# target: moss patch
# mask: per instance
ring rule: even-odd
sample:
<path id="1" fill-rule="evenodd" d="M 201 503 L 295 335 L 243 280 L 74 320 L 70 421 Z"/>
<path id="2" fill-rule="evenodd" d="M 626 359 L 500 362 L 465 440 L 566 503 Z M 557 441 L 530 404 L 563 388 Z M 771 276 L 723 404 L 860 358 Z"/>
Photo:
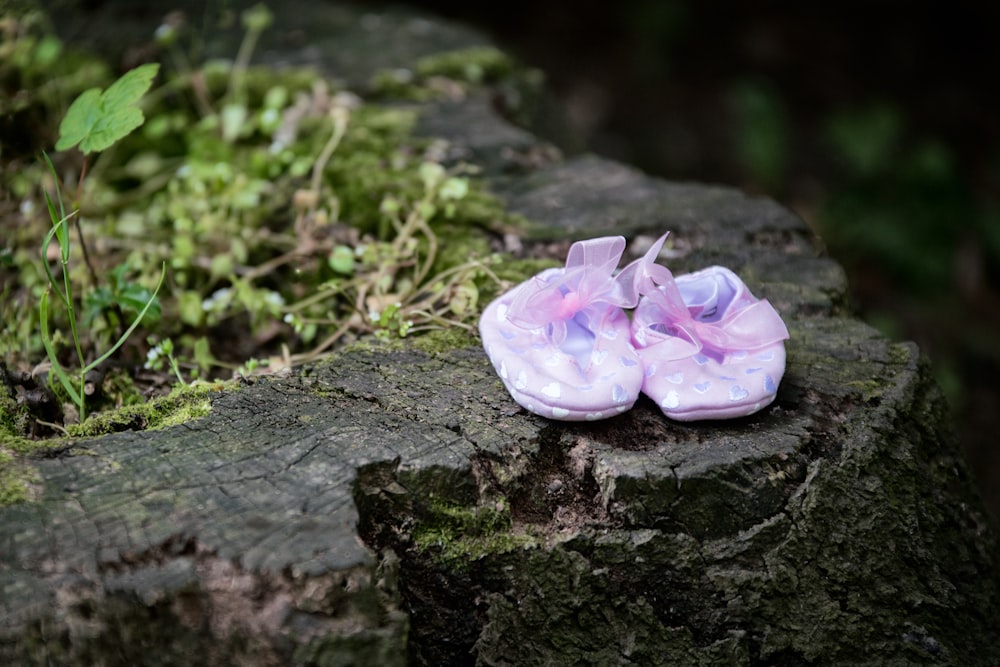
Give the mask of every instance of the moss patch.
<path id="1" fill-rule="evenodd" d="M 232 391 L 237 387 L 235 382 L 219 383 L 198 383 L 194 385 L 177 387 L 169 394 L 140 405 L 128 405 L 113 411 L 105 412 L 94 415 L 84 423 L 68 427 L 69 435 L 74 438 L 95 437 L 115 432 L 130 430 L 152 430 L 165 428 L 206 416 L 211 411 L 211 398 L 224 389 Z"/>
<path id="2" fill-rule="evenodd" d="M 479 345 L 479 340 L 472 331 L 456 328 L 450 328 L 429 332 L 413 339 L 410 346 L 415 349 L 434 354 L 457 348 Z"/>
<path id="3" fill-rule="evenodd" d="M 21 405 L 5 391 L 0 390 L 0 441 L 5 441 L 21 436 L 28 431 L 28 426 L 30 422 L 30 415 L 27 409 Z"/>
<path id="4" fill-rule="evenodd" d="M 518 66 L 510 56 L 491 46 L 477 46 L 430 55 L 418 60 L 412 71 L 407 69 L 385 70 L 376 73 L 371 82 L 371 88 L 375 94 L 393 98 L 423 101 L 454 94 L 453 86 L 458 85 L 463 87 L 494 83 L 509 78 L 517 72 Z"/>
<path id="5" fill-rule="evenodd" d="M 511 75 L 516 67 L 511 57 L 492 46 L 479 46 L 431 55 L 418 60 L 415 71 L 422 77 L 443 76 L 451 79 L 475 84 L 498 81 Z"/>
<path id="6" fill-rule="evenodd" d="M 0 449 L 0 507 L 14 503 L 30 500 L 31 494 L 31 484 L 37 480 L 37 475 L 34 469 L 12 454 Z"/>
<path id="7" fill-rule="evenodd" d="M 516 550 L 535 546 L 538 542 L 531 534 L 513 534 L 509 502 L 503 496 L 485 504 L 469 507 L 433 496 L 425 507 L 426 513 L 422 520 L 412 531 L 413 542 L 418 550 L 434 553 L 436 560 L 451 567 L 461 569 L 487 556 L 506 553 Z"/>

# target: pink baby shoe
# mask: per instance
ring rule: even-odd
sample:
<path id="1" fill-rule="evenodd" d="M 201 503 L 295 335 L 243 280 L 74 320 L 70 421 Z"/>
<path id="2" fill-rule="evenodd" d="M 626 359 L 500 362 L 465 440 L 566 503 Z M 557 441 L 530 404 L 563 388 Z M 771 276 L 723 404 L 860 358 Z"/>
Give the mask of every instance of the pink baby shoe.
<path id="1" fill-rule="evenodd" d="M 630 322 L 623 309 L 635 307 L 638 297 L 635 291 L 634 266 L 628 273 L 614 274 L 625 247 L 625 239 L 618 235 L 573 243 L 569 251 L 565 268 L 546 270 L 502 295 L 487 306 L 480 319 L 479 327 L 484 347 L 497 373 L 515 401 L 534 414 L 558 420 L 595 420 L 613 416 L 628 410 L 638 397 L 643 381 L 642 365 L 630 341 Z"/>
<path id="2" fill-rule="evenodd" d="M 644 367 L 643 392 L 652 398 L 668 417 L 682 421 L 732 418 L 753 414 L 772 402 L 785 369 L 784 342 L 789 336 L 785 323 L 767 300 L 757 300 L 735 273 L 723 267 L 715 266 L 674 278 L 668 269 L 654 263 L 667 236 L 663 235 L 643 257 L 621 273 L 633 276 L 641 299 L 633 315 L 632 340 Z"/>

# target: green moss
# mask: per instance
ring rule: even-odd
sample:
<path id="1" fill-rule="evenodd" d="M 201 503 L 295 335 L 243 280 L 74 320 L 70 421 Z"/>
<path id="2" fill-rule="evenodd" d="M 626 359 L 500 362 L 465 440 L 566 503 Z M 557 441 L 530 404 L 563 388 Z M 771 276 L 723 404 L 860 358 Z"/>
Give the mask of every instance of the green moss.
<path id="1" fill-rule="evenodd" d="M 503 496 L 490 503 L 469 507 L 433 496 L 425 508 L 425 513 L 412 531 L 414 543 L 418 550 L 434 552 L 439 561 L 451 567 L 464 568 L 470 563 L 490 555 L 507 553 L 518 549 L 529 548 L 537 544 L 537 540 L 529 534 L 517 534 L 513 532 L 509 504 Z"/>
<path id="2" fill-rule="evenodd" d="M 436 551 L 437 560 L 442 564 L 461 571 L 472 563 L 488 556 L 508 553 L 521 549 L 527 549 L 536 546 L 538 542 L 532 535 L 524 534 L 503 533 L 479 536 L 461 536 L 445 531 L 428 530 L 416 536 L 418 549 Z"/>
<path id="3" fill-rule="evenodd" d="M 498 81 L 512 74 L 515 68 L 513 60 L 507 55 L 494 47 L 486 46 L 479 46 L 427 56 L 417 61 L 416 72 L 421 77 L 443 76 L 455 80 L 475 84 Z"/>
<path id="4" fill-rule="evenodd" d="M 412 159 L 408 152 L 421 150 L 422 141 L 412 138 L 412 130 L 416 120 L 415 111 L 367 105 L 353 111 L 346 135 L 326 170 L 329 183 L 340 207 L 340 218 L 363 232 L 387 236 L 387 230 L 382 229 L 383 216 L 379 209 L 384 197 L 392 196 L 402 200 L 416 201 L 422 192 L 422 182 L 418 173 L 419 161 Z M 316 143 L 316 136 L 306 138 L 307 142 Z M 308 154 L 303 145 L 303 152 Z"/>
<path id="5" fill-rule="evenodd" d="M 29 500 L 31 484 L 37 480 L 37 475 L 33 469 L 17 457 L 5 451 L 0 448 L 0 507 L 15 503 Z"/>
<path id="6" fill-rule="evenodd" d="M 491 46 L 478 46 L 430 55 L 418 60 L 413 71 L 400 69 L 378 71 L 371 81 L 371 88 L 376 95 L 418 101 L 424 101 L 454 93 L 447 88 L 435 84 L 435 79 L 444 78 L 456 83 L 472 86 L 495 83 L 513 76 L 518 70 L 518 66 L 508 55 Z"/>
<path id="7" fill-rule="evenodd" d="M 124 368 L 116 368 L 109 371 L 102 382 L 101 402 L 95 404 L 87 403 L 88 412 L 97 412 L 105 410 L 113 410 L 119 407 L 134 405 L 141 405 L 147 402 L 141 391 L 135 384 L 130 372 Z"/>
<path id="8" fill-rule="evenodd" d="M 877 377 L 870 379 L 849 381 L 844 384 L 859 391 L 862 401 L 868 401 L 874 398 L 881 397 L 884 393 L 888 383 L 884 380 Z"/>
<path id="9" fill-rule="evenodd" d="M 478 345 L 478 339 L 471 331 L 456 327 L 432 331 L 413 337 L 410 347 L 433 354 L 444 352 L 453 349 Z"/>
<path id="10" fill-rule="evenodd" d="M 895 343 L 888 347 L 889 358 L 892 363 L 902 367 L 907 365 L 912 361 L 913 353 L 911 347 L 905 344 Z"/>
<path id="11" fill-rule="evenodd" d="M 141 405 L 127 405 L 116 410 L 99 413 L 92 416 L 84 423 L 68 427 L 69 436 L 76 438 L 97 437 L 105 434 L 127 430 L 153 430 L 165 428 L 206 416 L 211 411 L 211 397 L 225 388 L 231 390 L 236 388 L 236 383 L 199 383 L 194 385 L 179 386 L 166 396 L 158 398 Z"/>
<path id="12" fill-rule="evenodd" d="M 4 391 L 0 391 L 0 507 L 14 503 L 31 500 L 31 487 L 37 480 L 37 475 L 34 469 L 24 460 L 22 455 L 52 446 L 52 441 L 39 441 L 31 440 L 24 436 L 31 421 L 30 412 Z"/>
<path id="13" fill-rule="evenodd" d="M 27 431 L 27 426 L 30 422 L 30 415 L 26 407 L 18 404 L 16 400 L 5 391 L 0 389 L 0 440 L 5 442 L 9 439 L 23 436 Z"/>
<path id="14" fill-rule="evenodd" d="M 372 78 L 369 85 L 373 95 L 378 97 L 419 102 L 428 101 L 437 95 L 424 84 L 416 79 L 412 72 L 408 70 L 398 70 L 379 70 Z"/>

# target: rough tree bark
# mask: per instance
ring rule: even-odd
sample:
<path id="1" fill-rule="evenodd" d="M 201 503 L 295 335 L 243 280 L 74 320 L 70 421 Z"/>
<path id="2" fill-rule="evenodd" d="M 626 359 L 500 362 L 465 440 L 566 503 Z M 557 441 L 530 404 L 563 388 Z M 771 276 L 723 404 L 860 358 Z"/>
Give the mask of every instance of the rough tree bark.
<path id="1" fill-rule="evenodd" d="M 677 272 L 721 262 L 741 274 L 756 294 L 768 297 L 790 325 L 788 370 L 775 404 L 757 416 L 723 423 L 673 424 L 645 399 L 621 418 L 593 424 L 560 424 L 525 414 L 509 399 L 475 341 L 436 351 L 425 345 L 353 347 L 320 364 L 219 395 L 204 419 L 158 432 L 117 434 L 80 444 L 61 457 L 36 461 L 38 499 L 0 510 L 0 662 L 7 664 L 256 664 L 378 665 L 679 664 L 999 664 L 997 546 L 946 420 L 944 403 L 914 345 L 889 341 L 847 313 L 843 271 L 819 252 L 805 224 L 779 205 L 729 189 L 658 181 L 616 163 L 588 156 L 560 160 L 541 142 L 497 117 L 486 96 L 426 107 L 423 129 L 449 138 L 457 155 L 479 159 L 509 206 L 559 237 L 618 232 L 633 237 L 672 228 L 678 242 Z"/>

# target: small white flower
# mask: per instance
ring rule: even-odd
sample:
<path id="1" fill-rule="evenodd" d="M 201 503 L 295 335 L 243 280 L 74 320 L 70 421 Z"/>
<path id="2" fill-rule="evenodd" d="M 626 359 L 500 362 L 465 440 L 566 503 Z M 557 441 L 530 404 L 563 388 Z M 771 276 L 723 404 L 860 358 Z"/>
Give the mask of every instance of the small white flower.
<path id="1" fill-rule="evenodd" d="M 220 288 L 207 298 L 208 299 L 203 300 L 202 307 L 204 311 L 211 311 L 216 309 L 222 307 L 230 301 L 232 290 L 229 288 Z"/>

